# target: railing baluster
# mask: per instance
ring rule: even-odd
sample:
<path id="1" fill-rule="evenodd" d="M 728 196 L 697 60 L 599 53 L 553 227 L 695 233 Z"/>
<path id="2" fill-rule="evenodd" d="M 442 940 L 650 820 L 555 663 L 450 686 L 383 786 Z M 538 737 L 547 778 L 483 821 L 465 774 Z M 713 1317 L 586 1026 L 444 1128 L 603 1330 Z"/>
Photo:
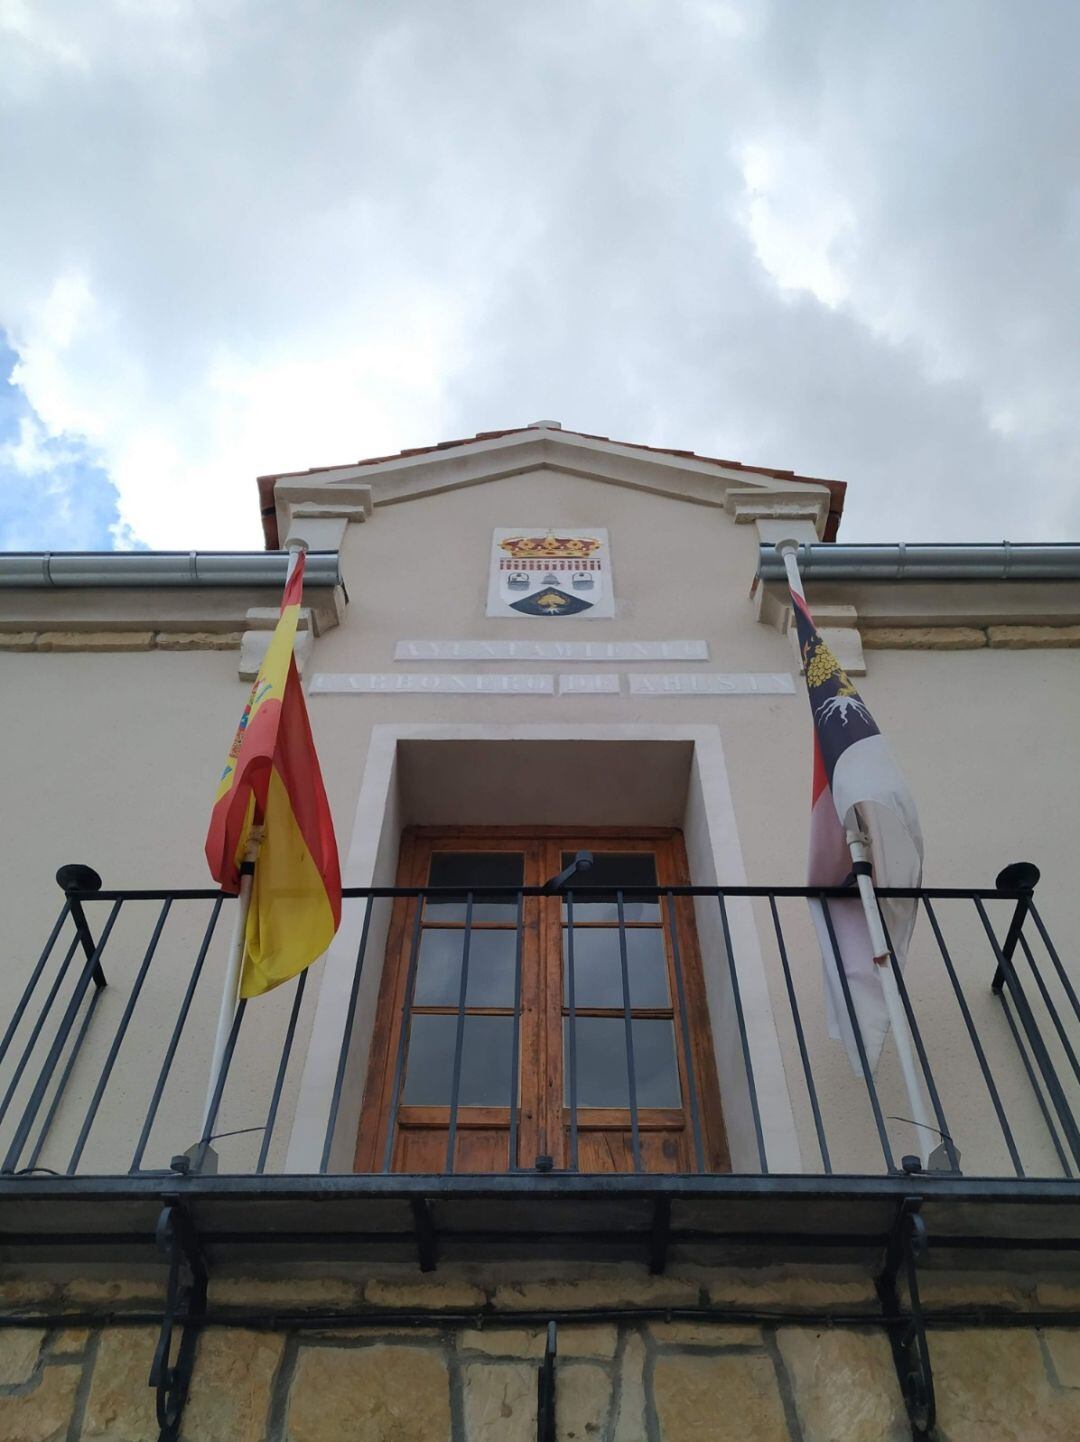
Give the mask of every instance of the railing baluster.
<path id="1" fill-rule="evenodd" d="M 355 1018 L 359 986 L 367 948 L 374 898 L 369 896 L 367 900 L 350 993 L 348 1007 L 337 1064 L 334 1087 L 319 1168 L 320 1174 L 325 1174 L 328 1170 L 333 1139 L 341 1098 Z"/>
<path id="2" fill-rule="evenodd" d="M 909 992 L 894 950 L 885 916 L 879 904 L 878 909 L 897 987 L 905 1012 L 910 1033 L 913 1039 L 937 1123 L 939 1134 L 945 1147 L 951 1171 L 960 1174 L 959 1156 L 950 1131 L 916 1017 L 910 1001 Z"/>
<path id="3" fill-rule="evenodd" d="M 1080 1021 L 1080 1001 L 1037 909 L 1033 899 L 1028 904 L 1029 913 L 1032 917 L 1039 932 L 1062 986 L 1070 1000 L 1075 1017 Z"/>
<path id="4" fill-rule="evenodd" d="M 53 948 L 71 908 L 71 902 L 69 897 L 65 902 L 54 926 L 26 985 L 0 1043 L 0 1063 L 2 1063 L 14 1034 L 20 1022 L 39 979 L 52 953 Z"/>
<path id="5" fill-rule="evenodd" d="M 720 890 L 715 893 L 718 901 L 729 972 L 751 1109 L 760 1168 L 762 1175 L 767 1175 L 769 1171 L 756 1085 L 738 978 L 724 891 Z"/>
<path id="6" fill-rule="evenodd" d="M 769 903 L 793 1021 L 823 1166 L 824 1174 L 832 1174 L 832 1168 L 826 1137 L 799 1008 L 775 897 L 770 896 Z"/>
<path id="7" fill-rule="evenodd" d="M 568 1024 L 567 1033 L 567 1044 L 569 1067 L 570 1151 L 570 1164 L 573 1171 L 578 1172 L 579 1166 L 578 1108 L 577 1092 L 576 1009 L 574 947 L 573 890 L 568 890 L 565 894 L 567 913 L 566 946 Z M 561 1096 L 557 1105 L 561 1123 L 562 1101 Z"/>
<path id="8" fill-rule="evenodd" d="M 101 971 L 100 958 L 123 904 L 122 900 L 115 900 L 100 938 L 79 976 L 43 1066 L 39 1074 L 0 1171 L 7 1173 L 17 1170 L 19 1158 L 35 1121 L 87 989 Z"/>
<path id="9" fill-rule="evenodd" d="M 837 940 L 828 900 L 823 892 L 818 896 L 826 926 L 834 963 L 838 974 L 872 1111 L 887 1169 L 891 1173 L 896 1170 L 872 1073 L 869 1066 L 864 1042 Z"/>
<path id="10" fill-rule="evenodd" d="M 519 1170 L 518 1147 L 519 1115 L 520 1100 L 519 1095 L 520 1040 L 523 949 L 523 920 L 524 896 L 519 892 L 517 897 L 512 1048 L 510 1072 L 509 1109 L 508 1171 Z"/>
<path id="11" fill-rule="evenodd" d="M 1018 938 L 1019 944 L 1027 960 L 1049 1016 L 1057 1032 L 1076 1079 L 1080 1081 L 1080 1063 L 1065 1030 L 1059 1015 L 1025 936 L 1021 933 Z"/>
<path id="12" fill-rule="evenodd" d="M 196 987 L 199 981 L 225 897 L 219 894 L 215 898 L 211 914 L 204 932 L 200 947 L 155 1085 L 129 1170 L 129 1174 L 135 1174 L 140 1170 L 142 1160 L 157 1113 L 171 1067 L 192 1003 Z"/>
<path id="13" fill-rule="evenodd" d="M 63 1099 L 70 1076 L 80 1053 L 83 1042 L 88 1031 L 103 988 L 95 986 L 92 991 L 74 1042 L 70 1050 L 62 1073 L 34 1146 L 23 1170 L 32 1172 L 36 1168 L 54 1119 Z"/>
<path id="14" fill-rule="evenodd" d="M 696 1073 L 694 1062 L 678 932 L 678 920 L 674 896 L 669 890 L 666 895 L 672 950 L 672 955 L 684 1058 L 684 1068 L 686 1073 L 694 1153 L 698 1173 L 703 1174 L 706 1170 Z"/>
<path id="15" fill-rule="evenodd" d="M 999 971 L 1012 998 L 1017 1014 L 1017 1019 L 1026 1036 L 1036 1065 L 1042 1076 L 1048 1096 L 1056 1114 L 1073 1161 L 1080 1164 L 1080 1131 L 1039 1031 L 1010 955 L 999 945 L 982 900 L 975 896 L 975 905 L 995 954 Z"/>
<path id="16" fill-rule="evenodd" d="M 466 895 L 466 912 L 463 942 L 452 1079 L 448 1133 L 445 1169 L 448 1175 L 454 1172 L 455 1151 L 458 1121 L 460 1085 L 464 1046 L 464 1033 L 465 1027 L 474 894 L 470 890 Z"/>
<path id="17" fill-rule="evenodd" d="M 1025 1174 L 1024 1169 L 1002 1101 L 947 946 L 935 912 L 928 896 L 923 895 L 923 904 L 948 974 L 997 1117 L 1016 1175 L 1022 1178 Z"/>
<path id="18" fill-rule="evenodd" d="M 214 1131 L 241 1027 L 247 1006 L 247 999 L 241 999 L 238 1003 L 209 1108 L 204 1123 L 192 1171 L 197 1174 L 202 1170 L 210 1144 L 214 1139 Z"/>
<path id="19" fill-rule="evenodd" d="M 0 1106 L 0 1123 L 6 1115 L 12 1099 L 18 1087 L 24 1071 L 67 973 L 75 953 L 79 946 L 79 939 L 77 934 L 72 940 L 24 1047 Z"/>
<path id="20" fill-rule="evenodd" d="M 410 957 L 402 1008 L 400 1030 L 391 1095 L 390 1111 L 386 1121 L 387 1128 L 382 1170 L 386 1174 L 391 1168 L 408 1038 L 409 1034 L 412 1002 L 415 989 L 424 902 L 423 893 L 417 895 L 416 910 L 410 948 Z"/>
<path id="21" fill-rule="evenodd" d="M 1002 994 L 1000 998 L 1004 1015 L 1020 1056 L 1030 1084 L 1049 1135 L 1065 1176 L 1070 1178 L 1072 1174 L 1066 1154 L 1062 1146 L 1036 1074 L 1029 1059 L 1027 1051 L 1013 1017 L 1006 997 Z"/>
<path id="22" fill-rule="evenodd" d="M 108 1054 L 81 1128 L 67 1168 L 67 1173 L 72 1176 L 76 1171 L 114 1067 L 116 1059 L 125 1036 L 172 904 L 171 900 L 166 900 L 163 904 L 142 962 L 133 984 Z"/>
<path id="23" fill-rule="evenodd" d="M 308 973 L 308 967 L 299 974 L 294 990 L 294 997 L 280 1061 L 268 1113 L 256 1168 L 256 1173 L 260 1175 L 264 1173 L 271 1143 L 282 1091 L 287 1071 Z"/>
<path id="24" fill-rule="evenodd" d="M 640 1143 L 636 1072 L 634 1052 L 632 1009 L 624 910 L 624 893 L 619 889 L 616 894 L 625 1040 L 631 1125 L 632 1158 L 635 1173 L 642 1172 L 642 1160 Z"/>

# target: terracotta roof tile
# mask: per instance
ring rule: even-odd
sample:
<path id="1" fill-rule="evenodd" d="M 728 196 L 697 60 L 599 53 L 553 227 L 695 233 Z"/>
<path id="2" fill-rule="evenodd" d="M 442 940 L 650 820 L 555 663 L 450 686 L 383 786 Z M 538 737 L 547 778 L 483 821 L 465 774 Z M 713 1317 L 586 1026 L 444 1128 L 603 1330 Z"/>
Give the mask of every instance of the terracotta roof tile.
<path id="1" fill-rule="evenodd" d="M 275 482 L 283 477 L 313 475 L 329 471 L 379 464 L 390 461 L 439 452 L 475 443 L 536 430 L 535 425 L 480 432 L 471 437 L 442 441 L 432 445 L 404 449 L 396 453 L 332 465 L 312 467 L 307 470 L 268 474 L 258 478 L 263 527 L 267 550 L 278 549 L 279 540 L 273 494 Z M 843 508 L 846 489 L 846 482 L 797 474 L 792 470 L 752 465 L 733 460 L 700 455 L 691 450 L 657 446 L 618 440 L 595 434 L 565 430 L 560 433 L 644 451 L 695 460 L 727 469 L 769 476 L 774 479 L 825 486 L 830 492 L 830 506 L 824 537 L 826 541 L 835 540 Z"/>

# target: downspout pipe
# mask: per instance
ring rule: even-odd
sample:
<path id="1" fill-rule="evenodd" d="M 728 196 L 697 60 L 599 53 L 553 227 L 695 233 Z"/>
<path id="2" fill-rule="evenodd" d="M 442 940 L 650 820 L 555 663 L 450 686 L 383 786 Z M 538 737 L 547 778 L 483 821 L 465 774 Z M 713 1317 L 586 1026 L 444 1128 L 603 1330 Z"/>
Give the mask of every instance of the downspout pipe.
<path id="1" fill-rule="evenodd" d="M 803 580 L 843 582 L 890 581 L 1080 581 L 1080 543 L 1001 543 L 983 544 L 868 544 L 804 543 L 799 546 L 797 562 Z M 765 543 L 760 546 L 757 577 L 764 582 L 786 582 L 785 563 L 772 544 Z"/>
<path id="2" fill-rule="evenodd" d="M 140 552 L 80 552 L 0 553 L 0 589 L 71 588 L 284 587 L 289 558 L 288 552 L 178 552 L 144 551 Z M 342 585 L 338 552 L 308 552 L 305 570 L 305 588 Z"/>

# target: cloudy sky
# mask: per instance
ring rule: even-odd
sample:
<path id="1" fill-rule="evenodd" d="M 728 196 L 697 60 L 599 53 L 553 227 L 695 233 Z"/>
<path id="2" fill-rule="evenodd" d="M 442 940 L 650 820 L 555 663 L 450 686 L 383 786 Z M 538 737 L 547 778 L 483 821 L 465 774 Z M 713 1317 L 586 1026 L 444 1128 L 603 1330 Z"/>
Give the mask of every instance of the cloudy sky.
<path id="1" fill-rule="evenodd" d="M 257 473 L 347 460 L 553 416 L 573 428 L 849 480 L 843 540 L 1080 539 L 1080 128 L 1075 94 L 1080 12 L 1072 0 L 510 0 L 0 0 L 0 548 L 258 546 Z"/>

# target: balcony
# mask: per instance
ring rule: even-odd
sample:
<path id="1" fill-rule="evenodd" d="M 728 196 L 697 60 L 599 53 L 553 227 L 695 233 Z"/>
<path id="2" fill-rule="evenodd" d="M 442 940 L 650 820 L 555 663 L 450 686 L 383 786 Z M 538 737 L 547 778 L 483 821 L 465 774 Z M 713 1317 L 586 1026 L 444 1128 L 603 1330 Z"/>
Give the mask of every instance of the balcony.
<path id="1" fill-rule="evenodd" d="M 992 1252 L 1017 1257 L 1078 1241 L 1078 996 L 1021 869 L 1009 868 L 996 888 L 879 892 L 880 899 L 915 897 L 920 914 L 900 991 L 936 1129 L 929 1168 L 922 1170 L 890 1043 L 875 1073 L 858 1073 L 825 1030 L 820 957 L 806 902 L 818 900 L 828 921 L 853 893 L 788 887 L 628 887 L 616 895 L 583 885 L 463 893 L 446 887 L 347 889 L 341 937 L 353 948 L 334 1002 L 315 1018 L 325 960 L 269 995 L 238 1006 L 221 1075 L 207 1099 L 211 1044 L 233 899 L 211 890 L 103 890 L 86 868 L 62 868 L 63 906 L 0 1037 L 0 1226 L 23 1260 L 82 1245 L 104 1260 L 150 1246 L 163 1197 L 186 1199 L 198 1212 L 205 1243 L 230 1256 L 289 1246 L 299 1255 L 365 1254 L 411 1259 L 532 1254 L 647 1259 L 659 1269 L 673 1247 L 707 1260 L 877 1255 L 905 1198 L 919 1197 L 934 1248 L 951 1257 Z M 543 1154 L 528 1151 L 522 1064 L 537 1035 L 527 958 L 541 907 L 563 935 L 561 1101 Z M 417 988 L 426 917 L 449 915 L 462 946 L 447 1005 L 419 1006 Z M 409 1107 L 409 1017 L 434 1015 L 448 1044 L 432 1050 L 446 1105 Z M 513 963 L 500 1006 L 480 1006 L 470 991 L 486 917 L 501 915 Z M 362 1094 L 380 1025 L 391 1039 L 383 1116 L 368 1166 L 356 1171 Z M 638 993 L 633 917 L 648 913 L 667 927 L 670 988 L 663 998 Z M 587 1006 L 597 982 L 583 919 L 601 898 L 607 907 L 615 996 Z M 380 1013 L 375 993 L 397 927 L 405 992 Z M 588 1049 L 601 1021 L 619 1041 L 612 1080 L 600 1080 Z M 420 1155 L 440 1159 L 418 1171 L 398 1142 L 410 1125 L 425 1130 Z M 498 1018 L 499 1046 L 477 1046 L 469 1017 Z M 716 1091 L 707 1095 L 697 1042 L 711 1036 Z M 686 956 L 698 947 L 707 1005 L 697 999 Z M 504 1094 L 472 1105 L 497 1061 Z M 470 1133 L 484 1131 L 483 1167 L 470 1166 Z M 325 1011 L 337 1017 L 335 1047 L 326 1048 Z M 850 1021 L 858 1025 L 849 985 L 837 968 Z"/>

